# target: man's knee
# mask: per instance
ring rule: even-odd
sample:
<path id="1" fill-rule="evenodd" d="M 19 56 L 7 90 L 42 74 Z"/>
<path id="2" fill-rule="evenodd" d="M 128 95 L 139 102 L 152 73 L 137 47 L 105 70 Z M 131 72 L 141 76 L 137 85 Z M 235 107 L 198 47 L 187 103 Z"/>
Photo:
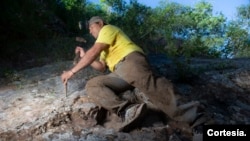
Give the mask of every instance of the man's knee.
<path id="1" fill-rule="evenodd" d="M 87 94 L 89 98 L 96 97 L 95 94 L 97 93 L 95 91 L 99 84 L 97 78 L 93 78 L 89 80 L 88 80 L 85 86 L 85 89 Z"/>
<path id="2" fill-rule="evenodd" d="M 86 89 L 90 88 L 91 87 L 97 87 L 102 85 L 102 78 L 100 77 L 95 77 L 87 81 L 85 88 Z"/>

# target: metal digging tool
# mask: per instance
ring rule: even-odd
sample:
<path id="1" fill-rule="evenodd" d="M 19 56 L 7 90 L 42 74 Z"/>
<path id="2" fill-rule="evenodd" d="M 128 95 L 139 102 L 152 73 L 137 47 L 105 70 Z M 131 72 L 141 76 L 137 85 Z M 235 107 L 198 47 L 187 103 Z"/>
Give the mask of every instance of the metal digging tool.
<path id="1" fill-rule="evenodd" d="M 76 37 L 76 39 L 75 40 L 79 43 L 78 46 L 83 47 L 84 45 L 87 41 L 82 37 Z M 73 65 L 75 65 L 79 62 L 80 58 L 80 53 L 78 52 L 75 57 L 73 63 Z M 82 30 L 83 28 L 83 22 L 81 21 L 79 21 L 78 24 L 79 29 Z"/>
<path id="2" fill-rule="evenodd" d="M 78 52 L 75 56 L 74 60 L 73 61 L 73 65 L 75 65 L 79 62 L 81 57 L 80 56 L 80 52 Z"/>
<path id="3" fill-rule="evenodd" d="M 67 83 L 68 82 L 64 83 L 64 85 L 65 97 L 67 97 Z"/>
<path id="4" fill-rule="evenodd" d="M 73 61 L 73 65 L 75 65 L 80 61 L 81 57 L 80 56 L 80 52 L 76 53 L 76 54 Z M 78 45 L 82 47 L 83 45 L 83 44 L 87 42 L 84 38 L 80 37 L 76 37 L 76 41 L 81 44 Z M 64 87 L 65 97 L 67 97 L 68 93 L 67 83 L 68 83 L 67 81 L 65 84 L 64 82 Z M 80 31 L 82 28 L 82 23 L 83 22 L 79 21 L 79 26 L 78 24 Z"/>
<path id="5" fill-rule="evenodd" d="M 76 41 L 80 43 L 80 44 L 78 45 L 82 47 L 84 42 L 85 44 L 87 42 L 84 38 L 80 37 L 76 37 Z M 80 52 L 76 53 L 73 63 L 73 65 L 75 65 L 79 62 L 80 58 Z"/>
<path id="6" fill-rule="evenodd" d="M 75 65 L 80 61 L 81 57 L 80 56 L 80 52 L 76 53 L 76 54 L 73 61 L 73 65 Z M 65 83 L 64 84 L 64 89 L 65 95 L 67 98 L 68 93 L 67 95 L 68 92 L 67 91 L 68 87 L 67 89 L 67 84 L 69 82 L 67 82 Z M 85 39 L 80 37 L 76 37 L 76 41 L 80 42 L 84 42 L 85 44 L 86 40 Z"/>

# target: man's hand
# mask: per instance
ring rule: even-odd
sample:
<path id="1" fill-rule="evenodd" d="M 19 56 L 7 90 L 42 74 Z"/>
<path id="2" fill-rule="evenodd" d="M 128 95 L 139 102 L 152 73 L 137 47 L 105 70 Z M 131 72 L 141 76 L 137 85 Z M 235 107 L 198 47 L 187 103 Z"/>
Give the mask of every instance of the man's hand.
<path id="1" fill-rule="evenodd" d="M 74 75 L 74 71 L 73 73 L 70 69 L 70 71 L 64 71 L 62 75 L 61 74 L 61 79 L 64 85 L 66 85 L 68 80 L 69 79 Z"/>
<path id="2" fill-rule="evenodd" d="M 82 47 L 78 46 L 77 46 L 75 50 L 75 55 L 76 53 L 73 63 L 75 66 L 85 54 L 85 52 Z"/>
<path id="3" fill-rule="evenodd" d="M 75 54 L 78 54 L 76 53 L 80 52 L 80 57 L 83 57 L 85 54 L 85 52 L 83 48 L 79 46 L 77 46 L 75 50 Z"/>

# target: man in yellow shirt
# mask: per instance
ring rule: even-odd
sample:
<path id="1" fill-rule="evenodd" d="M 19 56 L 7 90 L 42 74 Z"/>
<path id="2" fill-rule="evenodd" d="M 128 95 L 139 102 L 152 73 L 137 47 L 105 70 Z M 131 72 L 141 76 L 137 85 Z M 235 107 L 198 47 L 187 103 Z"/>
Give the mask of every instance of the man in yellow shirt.
<path id="1" fill-rule="evenodd" d="M 122 30 L 115 26 L 107 24 L 101 17 L 95 16 L 90 19 L 89 26 L 90 33 L 97 39 L 94 44 L 86 53 L 82 48 L 78 47 L 76 48 L 76 52 L 80 52 L 81 60 L 72 68 L 68 71 L 64 72 L 61 76 L 63 83 L 67 83 L 67 80 L 80 70 L 90 65 L 97 70 L 101 71 L 105 71 L 107 66 L 111 72 L 110 74 L 97 76 L 88 81 L 85 87 L 88 96 L 95 101 L 95 103 L 111 112 L 122 113 L 126 108 L 125 115 L 125 120 L 119 131 L 125 131 L 129 129 L 131 124 L 142 116 L 146 108 L 146 103 L 138 103 L 129 108 L 127 108 L 131 103 L 127 100 L 121 99 L 118 94 L 132 88 L 138 88 L 149 100 L 156 108 L 164 112 L 169 117 L 173 119 L 178 119 L 178 109 L 175 96 L 173 90 L 173 86 L 171 82 L 164 77 L 158 77 L 154 75 L 145 57 L 143 50 L 134 43 L 129 38 Z M 181 117 L 180 120 L 186 120 Z M 128 111 L 132 111 L 132 113 L 128 113 Z M 95 60 L 99 57 L 99 60 Z"/>

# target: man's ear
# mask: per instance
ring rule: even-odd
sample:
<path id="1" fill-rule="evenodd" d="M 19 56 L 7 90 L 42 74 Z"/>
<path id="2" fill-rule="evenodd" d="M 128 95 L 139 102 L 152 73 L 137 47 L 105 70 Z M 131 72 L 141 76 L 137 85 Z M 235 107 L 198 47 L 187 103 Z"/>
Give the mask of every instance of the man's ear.
<path id="1" fill-rule="evenodd" d="M 104 22 L 102 21 L 100 21 L 99 24 L 102 28 L 104 26 Z"/>

